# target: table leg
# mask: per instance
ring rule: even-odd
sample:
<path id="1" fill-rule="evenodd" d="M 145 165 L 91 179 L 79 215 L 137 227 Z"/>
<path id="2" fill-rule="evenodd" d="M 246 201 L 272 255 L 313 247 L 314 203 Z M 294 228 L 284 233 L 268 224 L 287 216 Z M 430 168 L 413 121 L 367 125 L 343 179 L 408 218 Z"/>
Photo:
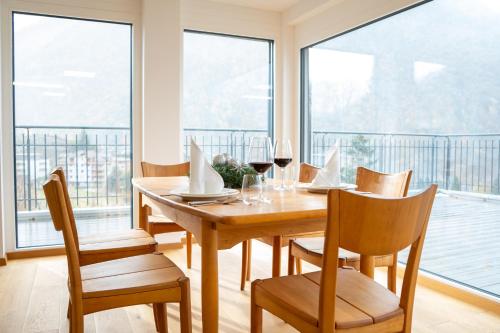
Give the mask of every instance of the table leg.
<path id="1" fill-rule="evenodd" d="M 202 226 L 201 248 L 202 256 L 201 273 L 202 279 L 201 283 L 202 303 L 202 327 L 204 333 L 210 332 L 218 332 L 218 306 L 219 302 L 218 293 L 218 262 L 217 239 L 217 232 L 211 223 L 203 221 Z"/>
<path id="2" fill-rule="evenodd" d="M 374 268 L 375 264 L 374 260 L 374 256 L 361 255 L 360 266 L 360 272 L 373 279 L 374 277 Z"/>
<path id="3" fill-rule="evenodd" d="M 278 277 L 280 276 L 281 266 L 281 247 L 282 237 L 280 236 L 274 236 L 273 239 L 273 262 L 272 273 L 272 277 Z"/>

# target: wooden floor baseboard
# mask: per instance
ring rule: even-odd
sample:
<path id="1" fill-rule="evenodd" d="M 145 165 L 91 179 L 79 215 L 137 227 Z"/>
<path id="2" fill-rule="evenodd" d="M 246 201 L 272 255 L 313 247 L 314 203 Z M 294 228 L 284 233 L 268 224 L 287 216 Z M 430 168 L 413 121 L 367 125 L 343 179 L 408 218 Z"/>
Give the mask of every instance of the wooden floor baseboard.
<path id="1" fill-rule="evenodd" d="M 6 266 L 7 264 L 7 258 L 0 258 L 0 266 Z"/>
<path id="2" fill-rule="evenodd" d="M 56 256 L 65 254 L 65 250 L 64 247 L 54 247 L 52 248 L 29 249 L 7 252 L 7 259 L 11 260 L 18 259 L 22 259 L 42 257 L 52 256 Z"/>
<path id="3" fill-rule="evenodd" d="M 50 248 L 34 248 L 22 250 L 12 251 L 6 253 L 6 258 L 0 258 L 0 266 L 6 265 L 7 259 L 11 260 L 20 259 L 34 258 L 43 257 L 64 255 L 65 251 L 64 247 L 52 247 Z M 159 243 L 158 248 L 159 251 L 178 249 L 183 247 L 184 242 L 180 242 L 178 243 L 166 243 L 168 244 Z M 1 263 L 3 259 L 6 263 Z"/>

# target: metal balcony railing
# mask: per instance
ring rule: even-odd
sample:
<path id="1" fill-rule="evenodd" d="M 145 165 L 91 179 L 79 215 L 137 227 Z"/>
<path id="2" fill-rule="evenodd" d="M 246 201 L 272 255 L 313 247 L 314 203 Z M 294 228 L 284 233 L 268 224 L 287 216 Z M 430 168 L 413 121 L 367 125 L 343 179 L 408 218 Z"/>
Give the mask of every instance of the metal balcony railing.
<path id="1" fill-rule="evenodd" d="M 389 173 L 410 169 L 414 171 L 411 188 L 421 188 L 436 182 L 441 189 L 492 194 L 500 194 L 500 134 L 474 135 L 439 135 L 393 134 L 317 131 L 312 132 L 311 163 L 322 167 L 326 155 L 335 142 L 338 142 L 341 152 L 341 168 L 343 181 L 355 182 L 355 171 L 357 166 L 364 166 Z M 188 159 L 190 137 L 195 139 L 209 157 L 226 152 L 234 157 L 244 161 L 251 135 L 264 135 L 267 130 L 194 129 L 184 129 L 184 154 L 187 161 Z"/>
<path id="2" fill-rule="evenodd" d="M 54 127 L 16 126 L 16 191 L 18 211 L 34 211 L 46 208 L 42 185 L 51 169 L 56 166 L 63 166 L 66 172 L 70 194 L 75 208 L 115 206 L 130 206 L 131 194 L 130 180 L 131 174 L 130 128 L 98 127 Z M 336 140 L 341 148 L 342 179 L 348 182 L 354 182 L 356 166 L 361 165 L 384 172 L 395 172 L 407 169 L 415 170 L 411 188 L 421 188 L 431 183 L 437 183 L 442 189 L 493 194 L 500 194 L 500 134 L 482 135 L 429 135 L 334 132 L 317 131 L 312 133 L 311 162 L 319 166 L 323 165 L 325 156 Z M 193 137 L 208 156 L 225 153 L 244 161 L 251 136 L 265 135 L 268 130 L 196 129 L 184 129 L 184 157 L 189 160 L 189 142 Z"/>
<path id="3" fill-rule="evenodd" d="M 353 182 L 355 177 L 355 168 L 360 165 L 384 172 L 390 173 L 409 169 L 413 169 L 412 188 L 421 188 L 433 183 L 438 184 L 440 189 L 491 194 L 500 194 L 500 134 L 474 135 L 431 135 L 397 134 L 360 133 L 350 132 L 313 132 L 312 163 L 323 166 L 325 154 L 337 140 L 341 149 L 342 176 L 345 181 Z"/>
<path id="4" fill-rule="evenodd" d="M 16 190 L 17 208 L 18 212 L 42 210 L 46 209 L 46 204 L 43 192 L 43 184 L 51 170 L 57 166 L 62 166 L 65 171 L 70 195 L 75 208 L 115 206 L 129 206 L 131 201 L 131 156 L 130 129 L 118 127 L 62 127 L 16 126 L 15 130 L 16 178 Z"/>
<path id="5" fill-rule="evenodd" d="M 216 155 L 226 153 L 239 160 L 244 161 L 246 160 L 246 155 L 250 141 L 252 136 L 260 136 L 265 135 L 269 131 L 262 129 L 207 129 L 184 128 L 184 146 L 183 144 L 185 160 L 189 160 L 190 144 L 191 139 L 194 139 L 207 156 L 212 157 Z"/>

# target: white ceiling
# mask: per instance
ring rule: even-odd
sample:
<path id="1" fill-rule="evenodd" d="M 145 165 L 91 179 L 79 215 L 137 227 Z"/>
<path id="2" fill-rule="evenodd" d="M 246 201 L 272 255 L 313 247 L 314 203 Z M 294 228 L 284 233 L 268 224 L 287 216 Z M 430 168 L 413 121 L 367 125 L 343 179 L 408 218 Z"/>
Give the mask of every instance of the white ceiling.
<path id="1" fill-rule="evenodd" d="M 271 11 L 276 11 L 280 12 L 284 11 L 299 1 L 300 0 L 211 0 L 211 1 L 241 6 L 259 9 Z"/>

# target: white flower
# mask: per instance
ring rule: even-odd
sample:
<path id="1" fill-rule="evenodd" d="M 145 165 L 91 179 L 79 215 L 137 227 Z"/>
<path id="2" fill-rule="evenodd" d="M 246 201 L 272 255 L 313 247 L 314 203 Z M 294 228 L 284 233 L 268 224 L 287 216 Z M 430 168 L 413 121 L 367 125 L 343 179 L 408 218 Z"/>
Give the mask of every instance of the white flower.
<path id="1" fill-rule="evenodd" d="M 218 154 L 220 155 L 216 155 L 213 159 L 213 165 L 227 164 L 227 154 Z"/>

